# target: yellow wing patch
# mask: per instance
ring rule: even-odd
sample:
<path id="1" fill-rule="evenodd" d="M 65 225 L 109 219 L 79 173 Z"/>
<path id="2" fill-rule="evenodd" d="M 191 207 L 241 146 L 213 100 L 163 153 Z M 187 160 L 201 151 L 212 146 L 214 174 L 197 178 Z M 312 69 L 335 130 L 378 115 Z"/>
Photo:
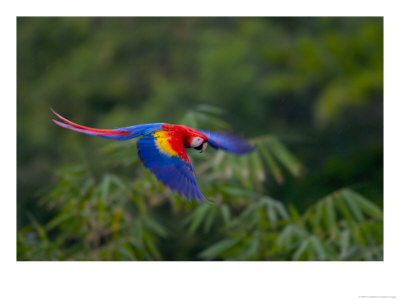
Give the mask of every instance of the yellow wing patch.
<path id="1" fill-rule="evenodd" d="M 173 149 L 171 144 L 170 143 L 171 138 L 172 138 L 169 132 L 165 131 L 157 131 L 153 133 L 154 138 L 155 136 L 155 141 L 157 145 L 158 148 L 167 154 L 171 156 L 178 156 L 178 153 Z"/>

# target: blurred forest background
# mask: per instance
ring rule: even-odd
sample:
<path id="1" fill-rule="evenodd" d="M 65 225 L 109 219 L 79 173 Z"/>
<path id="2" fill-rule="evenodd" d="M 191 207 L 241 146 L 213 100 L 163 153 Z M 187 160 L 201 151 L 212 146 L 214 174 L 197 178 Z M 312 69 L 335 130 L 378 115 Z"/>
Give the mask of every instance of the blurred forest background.
<path id="1" fill-rule="evenodd" d="M 17 260 L 383 260 L 383 18 L 53 18 L 18 17 L 17 25 Z M 135 140 L 122 142 L 101 139 L 65 130 L 53 124 L 50 106 L 70 120 L 90 127 L 111 128 L 144 123 L 165 122 L 189 125 L 199 129 L 228 130 L 241 134 L 257 145 L 257 151 L 247 156 L 235 156 L 209 149 L 202 155 L 193 150 L 187 151 L 197 172 L 197 180 L 208 201 L 204 204 L 189 203 L 162 186 L 138 160 Z"/>

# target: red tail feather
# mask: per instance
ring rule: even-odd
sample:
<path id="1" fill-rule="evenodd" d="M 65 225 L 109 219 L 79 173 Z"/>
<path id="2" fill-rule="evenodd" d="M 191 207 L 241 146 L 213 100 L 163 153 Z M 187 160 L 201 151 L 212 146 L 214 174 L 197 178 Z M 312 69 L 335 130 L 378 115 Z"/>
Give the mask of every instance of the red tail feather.
<path id="1" fill-rule="evenodd" d="M 78 129 L 80 129 L 85 130 L 90 132 L 95 133 L 106 135 L 129 135 L 130 133 L 131 132 L 121 130 L 117 130 L 101 129 L 92 128 L 80 125 L 73 122 L 67 119 L 60 115 L 51 108 L 51 111 L 60 119 L 70 125 Z"/>

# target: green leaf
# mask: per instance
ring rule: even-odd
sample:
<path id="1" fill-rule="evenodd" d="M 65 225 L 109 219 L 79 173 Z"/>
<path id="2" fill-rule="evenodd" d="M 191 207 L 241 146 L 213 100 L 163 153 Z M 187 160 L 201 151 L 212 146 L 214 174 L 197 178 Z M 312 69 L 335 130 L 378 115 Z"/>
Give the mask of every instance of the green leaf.
<path id="1" fill-rule="evenodd" d="M 266 162 L 272 173 L 276 181 L 276 182 L 281 183 L 285 182 L 284 181 L 283 175 L 278 165 L 273 157 L 265 145 L 259 144 L 258 147 L 259 151 L 261 151 L 262 155 L 266 161 Z"/>
<path id="2" fill-rule="evenodd" d="M 348 224 L 353 223 L 354 223 L 353 220 L 354 220 L 348 205 L 346 205 L 345 199 L 342 197 L 336 197 L 335 201 L 335 205 L 338 210 L 340 211 L 346 220 Z"/>
<path id="3" fill-rule="evenodd" d="M 316 254 L 317 254 L 319 260 L 325 260 L 327 256 L 327 254 L 321 242 L 316 236 L 313 236 L 309 239 L 311 239 L 311 242 Z"/>
<path id="4" fill-rule="evenodd" d="M 149 217 L 143 217 L 143 221 L 149 228 L 150 229 L 160 236 L 164 238 L 166 238 L 168 234 L 167 233 L 163 226 L 162 226 L 153 219 Z"/>
<path id="5" fill-rule="evenodd" d="M 345 201 L 343 197 L 340 196 L 340 194 L 336 194 L 338 195 L 335 195 L 335 202 L 336 206 L 346 219 L 346 224 L 350 229 L 352 234 L 355 239 L 360 245 L 364 245 L 365 241 L 358 227 L 356 226 L 355 221 L 350 211 L 346 205 L 345 206 Z"/>
<path id="6" fill-rule="evenodd" d="M 225 121 L 219 118 L 212 115 L 199 112 L 196 112 L 194 115 L 197 121 L 205 126 L 212 126 L 216 128 L 220 128 L 225 129 L 229 128 L 229 124 Z"/>
<path id="7" fill-rule="evenodd" d="M 184 115 L 184 116 L 179 123 L 186 125 L 193 128 L 198 128 L 198 125 L 196 117 L 194 112 L 190 110 Z"/>
<path id="8" fill-rule="evenodd" d="M 215 106 L 204 104 L 200 104 L 195 107 L 196 111 L 200 111 L 202 112 L 216 114 L 220 115 L 224 112 L 223 111 L 222 109 Z"/>
<path id="9" fill-rule="evenodd" d="M 110 177 L 107 175 L 105 175 L 102 181 L 100 187 L 101 185 L 101 198 L 104 203 L 106 203 L 108 195 L 109 195 L 110 185 Z"/>
<path id="10" fill-rule="evenodd" d="M 289 204 L 289 212 L 292 219 L 295 220 L 299 219 L 300 217 L 299 213 L 296 208 L 293 204 Z"/>
<path id="11" fill-rule="evenodd" d="M 253 192 L 243 188 L 236 187 L 225 185 L 219 188 L 227 194 L 231 196 L 242 197 L 248 197 L 253 195 Z"/>
<path id="12" fill-rule="evenodd" d="M 231 214 L 228 206 L 224 204 L 224 205 L 221 206 L 221 214 L 224 220 L 225 224 L 229 223 L 231 216 Z"/>
<path id="13" fill-rule="evenodd" d="M 233 221 L 238 221 L 230 224 L 232 225 L 240 223 L 241 223 L 247 226 L 253 226 L 258 223 L 258 218 L 259 208 L 257 204 L 253 204 L 249 206 L 239 215 L 239 217 Z"/>
<path id="14" fill-rule="evenodd" d="M 286 209 L 285 207 L 280 201 L 270 198 L 277 212 L 278 212 L 282 219 L 288 219 L 290 218 L 289 214 Z"/>
<path id="15" fill-rule="evenodd" d="M 380 220 L 383 218 L 383 214 L 381 209 L 379 207 L 369 200 L 365 198 L 359 194 L 352 191 L 348 191 L 353 198 L 354 199 L 361 209 L 363 211 L 367 214 Z"/>
<path id="16" fill-rule="evenodd" d="M 311 239 L 310 237 L 310 241 L 306 250 L 306 254 L 305 258 L 309 261 L 314 261 L 316 260 L 315 249 L 314 250 L 313 244 Z"/>
<path id="17" fill-rule="evenodd" d="M 47 230 L 50 230 L 56 227 L 60 224 L 65 222 L 66 221 L 71 218 L 73 218 L 73 216 L 68 214 L 69 213 L 61 213 L 55 217 L 48 222 L 45 227 L 46 227 Z"/>
<path id="18" fill-rule="evenodd" d="M 340 234 L 338 239 L 338 243 L 340 247 L 340 255 L 343 256 L 348 252 L 350 244 L 350 237 L 351 235 L 349 230 L 347 229 L 343 230 L 342 230 Z"/>
<path id="19" fill-rule="evenodd" d="M 110 174 L 109 176 L 108 174 L 110 182 L 114 183 L 117 186 L 122 190 L 125 191 L 127 190 L 127 187 L 123 181 L 118 177 L 112 174 Z"/>
<path id="20" fill-rule="evenodd" d="M 260 242 L 260 238 L 259 233 L 255 233 L 253 237 L 247 247 L 247 251 L 246 251 L 241 255 L 243 259 L 248 259 L 253 257 L 256 256 L 259 248 Z"/>
<path id="21" fill-rule="evenodd" d="M 143 228 L 142 223 L 140 220 L 136 222 L 133 225 L 132 231 L 132 235 L 130 238 L 131 243 L 138 247 L 138 248 L 142 248 L 143 246 Z"/>
<path id="22" fill-rule="evenodd" d="M 272 228 L 276 227 L 278 219 L 278 217 L 276 213 L 274 204 L 270 201 L 268 201 L 267 204 L 266 211 L 268 218 L 268 219 L 270 223 Z"/>
<path id="23" fill-rule="evenodd" d="M 313 215 L 312 214 L 312 219 L 313 229 L 315 233 L 316 233 L 321 230 L 321 223 L 323 212 L 323 202 L 318 202 L 315 207 L 315 211 Z"/>
<path id="24" fill-rule="evenodd" d="M 288 170 L 289 170 L 291 174 L 295 176 L 299 176 L 300 174 L 301 169 L 301 165 L 298 159 L 294 157 L 294 155 L 289 152 L 277 139 L 270 139 L 268 143 L 269 144 L 269 148 L 271 151 Z"/>
<path id="25" fill-rule="evenodd" d="M 122 254 L 124 258 L 122 259 L 127 260 L 132 260 L 135 258 L 134 254 L 134 250 L 128 242 L 126 242 L 119 245 L 117 247 L 118 251 Z"/>
<path id="26" fill-rule="evenodd" d="M 276 242 L 279 247 L 284 246 L 285 246 L 288 248 L 291 242 L 291 241 L 293 234 L 293 228 L 292 224 L 290 224 L 286 226 L 280 232 L 279 234 Z"/>
<path id="27" fill-rule="evenodd" d="M 358 221 L 364 221 L 364 217 L 361 211 L 359 204 L 358 204 L 356 199 L 353 197 L 353 193 L 348 190 L 343 190 L 341 194 L 343 197 L 343 198 Z"/>
<path id="28" fill-rule="evenodd" d="M 293 256 L 293 260 L 299 260 L 302 255 L 304 254 L 308 247 L 310 242 L 310 239 L 308 238 L 304 240 L 303 240 L 300 245 L 296 252 L 295 252 Z"/>
<path id="29" fill-rule="evenodd" d="M 193 234 L 197 229 L 206 216 L 208 211 L 210 207 L 209 205 L 201 205 L 197 207 L 192 214 L 192 221 L 189 228 L 188 232 L 191 234 Z"/>
<path id="30" fill-rule="evenodd" d="M 266 177 L 262 161 L 260 157 L 259 152 L 255 151 L 249 156 L 251 167 L 250 165 L 250 170 L 252 170 L 253 176 L 252 175 L 254 181 L 259 182 L 264 182 Z"/>
<path id="31" fill-rule="evenodd" d="M 241 164 L 240 169 L 241 167 L 241 175 L 243 183 L 246 188 L 251 189 L 253 188 L 255 182 L 257 182 L 252 179 L 252 168 L 249 155 L 245 155 L 240 157 Z"/>
<path id="32" fill-rule="evenodd" d="M 330 196 L 325 199 L 324 207 L 325 209 L 325 222 L 329 231 L 330 231 L 331 235 L 335 234 L 336 232 L 336 218 L 335 211 L 333 203 L 333 197 Z"/>
<path id="33" fill-rule="evenodd" d="M 235 238 L 228 238 L 221 241 L 208 248 L 199 254 L 200 257 L 208 259 L 212 259 L 217 257 L 223 253 L 225 251 L 236 245 L 236 244 L 240 242 L 241 238 L 237 237 L 233 237 Z"/>
<path id="34" fill-rule="evenodd" d="M 208 212 L 208 213 L 205 219 L 204 225 L 204 229 L 206 233 L 209 232 L 210 229 L 217 215 L 217 209 L 213 208 Z"/>
<path id="35" fill-rule="evenodd" d="M 146 246 L 150 251 L 151 253 L 154 257 L 159 259 L 161 256 L 153 240 L 153 237 L 146 232 L 143 236 L 144 237 L 144 241 Z M 149 260 L 150 260 L 153 258 L 151 257 L 146 258 Z M 146 252 L 143 252 L 143 254 L 146 254 Z"/>

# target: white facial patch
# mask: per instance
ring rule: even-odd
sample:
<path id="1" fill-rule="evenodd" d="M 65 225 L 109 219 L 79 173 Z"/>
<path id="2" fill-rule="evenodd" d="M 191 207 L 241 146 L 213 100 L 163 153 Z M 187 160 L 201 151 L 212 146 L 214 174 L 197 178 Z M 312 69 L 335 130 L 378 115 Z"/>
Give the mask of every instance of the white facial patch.
<path id="1" fill-rule="evenodd" d="M 191 147 L 194 147 L 192 148 L 200 146 L 203 143 L 203 139 L 199 137 L 194 137 L 191 142 Z"/>

